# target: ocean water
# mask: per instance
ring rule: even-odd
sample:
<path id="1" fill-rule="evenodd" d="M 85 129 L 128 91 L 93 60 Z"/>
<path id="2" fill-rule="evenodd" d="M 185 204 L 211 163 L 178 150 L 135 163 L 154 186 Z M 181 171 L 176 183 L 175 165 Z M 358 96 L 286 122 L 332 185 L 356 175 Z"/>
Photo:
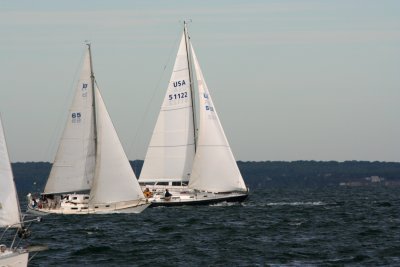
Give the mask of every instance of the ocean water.
<path id="1" fill-rule="evenodd" d="M 32 236 L 29 241 L 32 244 L 47 244 L 49 249 L 36 255 L 29 266 L 343 266 L 400 266 L 400 188 L 370 187 L 349 188 L 339 187 L 333 187 L 322 189 L 272 189 L 252 191 L 248 200 L 241 204 L 229 204 L 225 203 L 209 206 L 167 207 L 149 208 L 142 213 L 133 215 L 106 215 L 64 216 L 49 215 L 43 218 L 43 222 L 32 225 Z"/>

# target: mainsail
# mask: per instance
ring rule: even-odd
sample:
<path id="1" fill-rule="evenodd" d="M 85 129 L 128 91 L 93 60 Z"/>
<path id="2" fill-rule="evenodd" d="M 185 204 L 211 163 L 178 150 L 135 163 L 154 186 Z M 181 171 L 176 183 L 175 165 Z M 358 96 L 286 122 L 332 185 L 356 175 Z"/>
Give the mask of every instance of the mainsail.
<path id="1" fill-rule="evenodd" d="M 194 131 L 192 101 L 192 97 L 190 87 L 190 83 L 188 57 L 186 46 L 186 36 L 184 32 L 182 36 L 172 74 L 167 90 L 147 152 L 139 181 L 160 181 L 165 180 L 188 181 L 191 172 L 195 149 Z"/>
<path id="2" fill-rule="evenodd" d="M 131 167 L 118 137 L 98 88 L 96 85 L 95 90 L 97 136 L 97 158 L 95 175 L 93 185 L 90 194 L 90 204 L 103 203 L 113 203 L 117 202 L 143 198 L 143 194 L 139 185 L 136 177 Z"/>
<path id="3" fill-rule="evenodd" d="M 19 223 L 21 222 L 20 209 L 14 181 L 11 167 L 2 123 L 0 117 L 0 227 L 8 227 L 6 226 L 20 227 Z"/>
<path id="4" fill-rule="evenodd" d="M 87 49 L 84 59 L 80 77 L 69 113 L 66 125 L 63 132 L 55 159 L 44 192 L 45 194 L 83 191 L 90 189 L 94 173 L 95 163 L 95 140 L 93 110 L 93 101 L 91 71 L 91 64 L 90 51 Z"/>
<path id="5" fill-rule="evenodd" d="M 199 102 L 199 130 L 198 134 L 196 155 L 194 160 L 192 173 L 189 184 L 189 188 L 213 192 L 245 191 L 246 187 L 233 155 L 217 114 L 217 113 L 194 51 L 193 47 L 191 47 L 191 52 L 193 59 L 198 86 Z"/>

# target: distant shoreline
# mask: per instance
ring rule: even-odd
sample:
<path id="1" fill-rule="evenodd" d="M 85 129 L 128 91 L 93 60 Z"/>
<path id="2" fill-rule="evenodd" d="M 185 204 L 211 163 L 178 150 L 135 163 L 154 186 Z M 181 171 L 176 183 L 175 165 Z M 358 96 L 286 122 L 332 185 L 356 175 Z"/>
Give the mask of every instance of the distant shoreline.
<path id="1" fill-rule="evenodd" d="M 360 161 L 333 161 L 237 161 L 238 165 L 247 186 L 251 189 L 262 188 L 305 187 L 346 186 L 400 186 L 400 162 Z M 24 194 L 31 191 L 35 191 L 42 192 L 52 165 L 50 162 L 17 162 L 12 164 L 12 167 L 18 191 Z M 129 161 L 135 173 L 139 177 L 143 163 L 142 160 Z"/>

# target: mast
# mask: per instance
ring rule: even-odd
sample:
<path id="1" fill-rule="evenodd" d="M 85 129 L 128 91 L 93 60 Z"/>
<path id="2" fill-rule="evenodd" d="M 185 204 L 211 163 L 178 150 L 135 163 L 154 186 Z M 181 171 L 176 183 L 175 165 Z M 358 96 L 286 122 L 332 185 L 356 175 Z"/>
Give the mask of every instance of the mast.
<path id="1" fill-rule="evenodd" d="M 92 100 L 92 106 L 93 114 L 94 130 L 95 154 L 96 156 L 97 154 L 97 125 L 96 110 L 95 91 L 95 78 L 93 70 L 92 56 L 91 51 L 91 44 L 89 43 L 87 43 L 89 53 L 90 65 L 90 76 L 91 80 Z"/>
<path id="2" fill-rule="evenodd" d="M 197 126 L 195 112 L 194 90 L 193 85 L 194 85 L 193 81 L 190 57 L 190 51 L 189 46 L 188 48 L 190 38 L 187 29 L 187 22 L 188 21 L 184 20 L 184 27 L 185 43 L 187 59 L 189 75 L 189 83 L 191 95 L 192 109 L 194 137 L 194 151 L 196 154 L 197 144 Z"/>

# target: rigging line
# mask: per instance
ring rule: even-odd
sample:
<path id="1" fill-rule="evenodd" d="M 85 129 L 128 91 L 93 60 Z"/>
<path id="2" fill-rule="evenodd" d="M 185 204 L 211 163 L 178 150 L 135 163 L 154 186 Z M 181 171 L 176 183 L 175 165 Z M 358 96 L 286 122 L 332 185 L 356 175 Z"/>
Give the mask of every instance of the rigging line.
<path id="1" fill-rule="evenodd" d="M 44 151 L 41 158 L 43 162 L 47 162 L 46 157 L 49 157 L 50 162 L 54 161 L 55 155 L 51 156 L 50 154 L 54 154 L 54 146 L 59 142 L 55 142 L 57 137 L 61 138 L 60 131 L 65 129 L 60 130 L 60 123 L 55 123 L 51 136 L 46 149 Z M 69 88 L 66 92 L 63 99 L 65 100 L 63 105 L 60 107 L 65 107 L 67 102 L 71 105 L 72 101 L 71 96 L 76 91 L 70 89 L 75 87 L 73 86 L 79 82 L 77 76 L 80 71 L 80 67 L 83 63 L 83 58 L 85 54 L 86 50 L 83 51 L 77 65 L 79 65 L 75 68 L 75 72 L 68 88 Z M 58 118 L 55 122 L 64 122 L 64 126 L 68 116 L 65 113 L 69 113 L 69 106 L 67 109 L 63 108 L 61 112 L 59 112 Z"/>
<path id="2" fill-rule="evenodd" d="M 148 116 L 151 104 L 153 103 L 154 99 L 160 88 L 160 84 L 165 74 L 165 71 L 167 67 L 170 63 L 173 53 L 180 36 L 180 32 L 179 30 L 177 34 L 172 46 L 171 45 L 170 51 L 168 54 L 167 60 L 163 66 L 163 69 L 161 74 L 155 85 L 151 98 L 147 105 L 145 109 L 144 116 L 141 116 L 141 120 L 134 135 L 134 137 L 132 143 L 129 147 L 128 151 L 129 153 L 136 147 L 136 143 L 141 130 Z M 138 159 L 138 157 L 134 157 L 136 158 L 132 160 L 134 160 Z"/>

